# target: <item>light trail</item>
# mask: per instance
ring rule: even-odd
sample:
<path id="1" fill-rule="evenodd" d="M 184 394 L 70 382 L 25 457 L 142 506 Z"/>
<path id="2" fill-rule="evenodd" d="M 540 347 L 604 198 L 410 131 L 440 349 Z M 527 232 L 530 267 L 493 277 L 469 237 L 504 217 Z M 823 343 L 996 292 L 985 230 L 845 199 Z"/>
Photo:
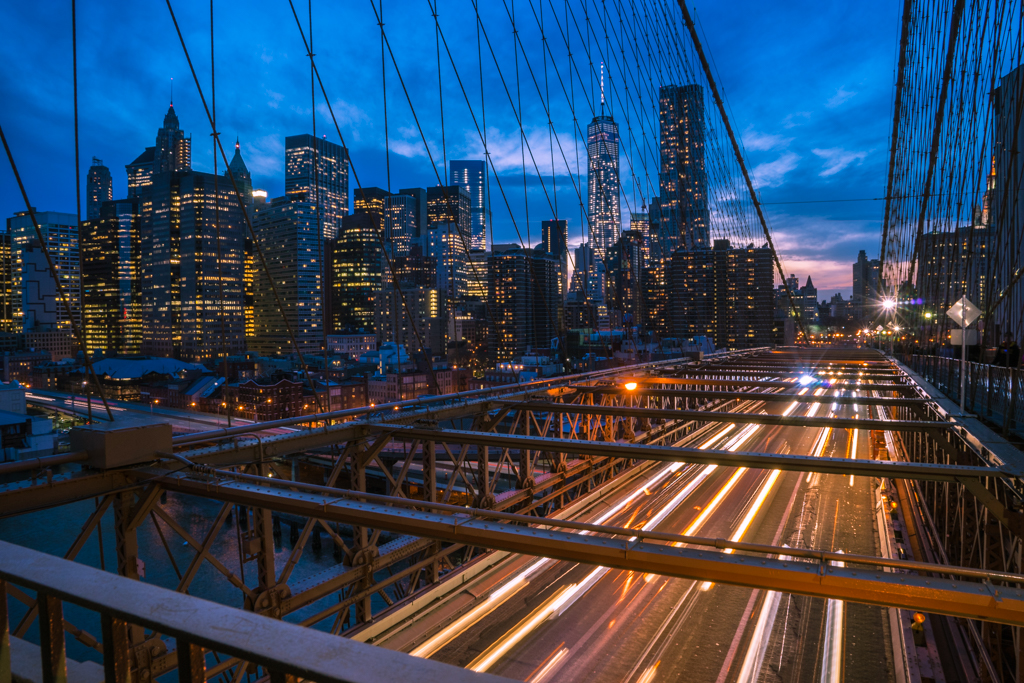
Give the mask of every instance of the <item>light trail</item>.
<path id="1" fill-rule="evenodd" d="M 478 673 L 485 672 L 499 659 L 536 627 L 559 609 L 564 601 L 572 596 L 571 592 L 578 584 L 571 584 L 556 591 L 544 604 L 521 621 L 516 627 L 473 660 L 467 668 Z"/>
<path id="2" fill-rule="evenodd" d="M 416 648 L 410 653 L 415 656 L 426 658 L 432 655 L 501 605 L 529 583 L 528 578 L 554 561 L 549 558 L 543 558 L 534 562 L 493 592 L 486 600 Z M 677 462 L 662 468 L 659 472 L 642 483 L 630 494 L 596 519 L 594 524 L 602 524 L 622 510 L 651 487 L 683 467 L 684 463 Z M 690 492 L 718 466 L 709 464 L 683 491 Z M 735 428 L 735 424 L 729 424 L 713 437 L 699 447 L 705 449 Z M 677 506 L 683 498 L 677 495 L 669 505 Z M 579 535 L 590 535 L 590 531 L 581 531 Z M 572 598 L 580 593 L 576 591 L 566 599 Z M 584 580 L 582 585 L 586 584 L 589 589 L 588 581 Z M 645 524 L 644 528 L 651 524 L 652 520 Z"/>
<path id="3" fill-rule="evenodd" d="M 829 599 L 827 606 L 824 647 L 820 683 L 840 683 L 842 670 L 843 629 L 844 615 L 844 601 Z M 836 566 L 845 566 L 845 562 L 836 562 Z"/>
<path id="4" fill-rule="evenodd" d="M 556 669 L 559 664 L 569 652 L 569 648 L 561 647 L 555 654 L 534 676 L 529 679 L 528 683 L 541 683 L 546 680 L 549 675 Z"/>
<path id="5" fill-rule="evenodd" d="M 781 474 L 781 470 L 772 470 L 770 474 L 763 484 L 756 498 L 739 526 L 729 539 L 734 542 L 740 542 L 752 522 L 757 515 Z M 713 582 L 706 581 L 701 584 L 701 590 L 706 591 L 713 586 Z M 728 548 L 724 552 L 731 555 L 734 552 L 732 548 Z"/>

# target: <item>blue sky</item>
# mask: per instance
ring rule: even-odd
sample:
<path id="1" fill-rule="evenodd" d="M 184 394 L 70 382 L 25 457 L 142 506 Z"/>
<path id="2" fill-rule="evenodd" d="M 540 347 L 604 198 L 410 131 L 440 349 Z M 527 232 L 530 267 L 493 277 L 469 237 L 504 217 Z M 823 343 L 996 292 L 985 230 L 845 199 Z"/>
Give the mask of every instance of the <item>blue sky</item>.
<path id="1" fill-rule="evenodd" d="M 893 74 L 898 33 L 898 8 L 895 3 L 760 3 L 740 0 L 728 3 L 697 2 L 693 6 L 727 99 L 734 128 L 739 131 L 785 267 L 803 279 L 812 274 L 822 298 L 838 290 L 849 296 L 852 263 L 860 248 L 877 257 L 882 201 L 780 205 L 775 202 L 868 198 L 884 194 Z M 507 197 L 491 182 L 495 242 L 517 241 L 515 227 L 536 241 L 540 222 L 558 210 L 578 242 L 580 231 L 576 172 L 572 115 L 555 72 L 571 87 L 562 30 L 568 26 L 563 2 L 489 1 L 479 6 L 495 55 L 482 45 L 487 139 Z M 79 99 L 83 182 L 92 155 L 112 169 L 115 197 L 126 194 L 123 166 L 153 142 L 170 97 L 170 79 L 174 78 L 174 101 L 183 129 L 193 137 L 193 167 L 212 170 L 209 128 L 165 4 L 156 0 L 79 2 Z M 283 136 L 311 130 L 309 65 L 287 0 L 215 1 L 218 126 L 226 143 L 238 136 L 255 184 L 275 196 L 283 193 Z M 0 118 L 35 206 L 41 210 L 75 211 L 70 10 L 61 4 L 8 2 L 0 7 Z M 441 72 L 444 124 L 442 129 L 435 37 L 429 3 L 384 1 L 385 29 L 436 165 L 432 168 L 390 57 L 386 57 L 391 189 L 436 184 L 442 158 L 479 158 L 483 146 L 442 44 Z M 387 186 L 380 36 L 371 2 L 327 3 L 314 2 L 314 38 L 318 65 L 362 185 Z M 438 0 L 439 21 L 479 123 L 481 91 L 472 0 Z M 633 166 L 656 174 L 652 155 L 638 152 L 657 117 L 651 102 L 636 96 L 628 107 L 623 93 L 633 73 L 617 71 L 609 55 L 608 78 L 609 106 L 625 132 L 627 115 L 634 130 Z M 174 6 L 209 99 L 209 12 L 207 4 L 178 2 Z M 580 41 L 570 28 L 578 72 L 571 85 L 578 119 L 584 127 L 597 100 L 597 44 L 591 73 Z M 557 138 L 550 136 L 543 104 L 527 69 L 526 58 L 543 91 L 543 50 L 538 27 L 542 18 L 556 65 L 548 60 L 550 110 Z M 528 153 L 525 198 L 519 130 L 501 80 L 504 76 L 513 100 L 522 99 L 523 125 L 544 181 L 538 181 Z M 0 162 L 0 211 L 5 217 L 24 207 L 8 165 Z M 509 12 L 514 8 L 526 56 L 519 54 L 519 93 Z M 338 139 L 318 92 L 317 133 Z M 624 210 L 650 194 L 642 183 L 625 188 Z M 599 33 L 600 1 L 588 0 Z M 584 23 L 580 0 L 573 1 L 577 22 Z M 607 10 L 615 23 L 617 0 L 609 0 Z M 306 6 L 297 7 L 305 24 Z"/>

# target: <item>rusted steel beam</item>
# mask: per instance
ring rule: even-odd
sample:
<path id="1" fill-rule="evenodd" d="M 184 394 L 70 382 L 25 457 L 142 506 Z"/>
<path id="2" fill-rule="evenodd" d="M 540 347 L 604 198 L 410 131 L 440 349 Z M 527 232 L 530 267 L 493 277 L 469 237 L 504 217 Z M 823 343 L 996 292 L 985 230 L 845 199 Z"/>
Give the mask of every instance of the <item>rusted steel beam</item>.
<path id="1" fill-rule="evenodd" d="M 938 465 L 926 463 L 818 457 L 737 451 L 730 451 L 612 442 L 575 440 L 517 435 L 503 435 L 453 430 L 431 430 L 409 427 L 395 430 L 394 438 L 427 438 L 459 444 L 463 443 L 504 448 L 541 450 L 628 459 L 695 463 L 851 475 L 914 479 L 952 482 L 964 477 L 983 477 L 1012 478 L 1013 474 L 997 467 L 979 466 Z"/>
<path id="2" fill-rule="evenodd" d="M 316 515 L 336 522 L 380 528 L 449 542 L 693 580 L 705 580 L 804 595 L 917 610 L 1024 626 L 1024 589 L 981 583 L 882 571 L 878 565 L 887 562 L 879 558 L 863 558 L 873 566 L 858 566 L 856 557 L 845 556 L 850 566 L 837 568 L 826 561 L 781 560 L 663 544 L 637 537 L 638 531 L 608 527 L 602 530 L 618 534 L 613 538 L 493 521 L 456 513 L 457 506 L 449 506 L 453 512 L 419 511 L 307 492 L 292 491 L 236 481 L 201 481 L 175 477 L 176 483 L 168 482 L 168 487 L 207 492 L 217 488 L 219 497 L 302 515 Z M 958 568 L 939 565 L 921 566 L 937 574 L 957 574 Z M 1024 577 L 993 576 L 998 580 L 1024 582 Z M 658 540 L 689 540 L 669 534 L 660 534 Z M 728 547 L 728 543 L 706 539 L 710 544 Z M 559 521 L 560 526 L 583 524 Z M 523 517 L 536 525 L 537 518 Z"/>
<path id="3" fill-rule="evenodd" d="M 788 394 L 790 393 L 764 393 L 688 390 L 656 389 L 639 388 L 632 393 L 621 387 L 596 387 L 578 386 L 573 388 L 579 393 L 607 394 L 614 395 L 627 394 L 638 396 L 687 398 L 713 400 L 744 400 L 774 402 L 819 403 L 836 403 L 840 405 L 874 405 L 898 407 L 919 407 L 928 403 L 927 399 L 919 398 L 897 397 L 844 396 L 840 397 Z"/>
<path id="4" fill-rule="evenodd" d="M 869 429 L 892 431 L 939 431 L 951 429 L 956 425 L 952 422 L 861 419 L 775 415 L 759 413 L 737 413 L 713 411 L 673 410 L 531 401 L 517 404 L 520 408 L 543 412 L 599 415 L 686 421 L 717 422 L 728 422 L 740 424 L 755 424 L 821 428 L 826 427 L 849 429 Z M 818 402 L 827 404 L 832 402 L 827 396 L 820 396 Z"/>

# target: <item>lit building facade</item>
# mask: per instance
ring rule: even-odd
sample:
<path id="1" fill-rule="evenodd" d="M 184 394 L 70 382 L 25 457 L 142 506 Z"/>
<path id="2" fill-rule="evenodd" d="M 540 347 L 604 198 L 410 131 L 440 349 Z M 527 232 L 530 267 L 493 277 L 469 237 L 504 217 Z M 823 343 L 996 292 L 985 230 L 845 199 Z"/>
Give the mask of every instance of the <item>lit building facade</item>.
<path id="1" fill-rule="evenodd" d="M 87 176 L 86 198 L 87 202 L 87 219 L 91 220 L 99 218 L 101 205 L 105 202 L 113 200 L 112 185 L 112 178 L 108 167 L 104 166 L 101 159 L 93 157 L 91 166 Z"/>
<path id="2" fill-rule="evenodd" d="M 82 262 L 83 324 L 88 352 L 107 355 L 140 353 L 142 340 L 141 297 L 141 252 L 139 198 L 103 202 L 98 218 L 83 222 L 81 237 Z"/>
<path id="3" fill-rule="evenodd" d="M 488 207 L 487 183 L 488 177 L 485 160 L 451 160 L 450 165 L 450 183 L 465 188 L 470 198 L 471 224 L 471 250 L 485 251 L 487 247 Z"/>
<path id="4" fill-rule="evenodd" d="M 376 235 L 379 229 L 380 216 L 371 212 L 359 212 L 343 218 L 340 238 L 328 242 L 327 253 L 328 316 L 329 332 L 335 334 L 360 330 L 367 332 L 374 332 L 374 306 L 382 284 L 382 254 Z"/>
<path id="5" fill-rule="evenodd" d="M 645 267 L 644 248 L 644 239 L 642 233 L 630 230 L 625 232 L 609 252 L 606 268 L 606 301 L 611 313 L 613 327 L 634 327 L 642 324 L 642 274 Z"/>
<path id="6" fill-rule="evenodd" d="M 347 149 L 335 143 L 307 134 L 286 137 L 285 146 L 286 164 L 285 190 L 288 196 L 303 195 L 307 200 L 319 205 L 320 218 L 324 239 L 338 238 L 342 218 L 348 214 L 349 198 L 349 163 Z"/>
<path id="7" fill-rule="evenodd" d="M 322 258 L 315 205 L 311 202 L 286 196 L 275 199 L 257 214 L 253 227 L 258 244 L 266 258 L 269 277 L 260 266 L 254 274 L 253 335 L 249 342 L 249 349 L 263 354 L 294 353 L 288 330 L 289 325 L 302 352 L 320 351 L 325 335 L 323 327 L 322 274 Z M 272 280 L 285 311 L 279 310 L 270 281 Z"/>
<path id="8" fill-rule="evenodd" d="M 191 137 L 185 137 L 180 125 L 172 103 L 164 117 L 163 125 L 157 132 L 155 146 L 146 148 L 131 164 L 126 165 L 128 180 L 128 194 L 129 198 L 144 194 L 151 185 L 155 174 L 169 172 L 184 172 L 191 169 Z"/>
<path id="9" fill-rule="evenodd" d="M 621 226 L 619 158 L 620 152 L 620 141 L 618 125 L 611 116 L 602 115 L 594 117 L 587 129 L 588 177 L 588 209 L 591 246 L 597 256 L 603 259 L 609 250 L 619 239 Z"/>
<path id="10" fill-rule="evenodd" d="M 428 228 L 425 253 L 437 259 L 437 289 L 445 293 L 445 299 L 456 301 L 467 295 L 467 282 L 470 277 L 485 278 L 484 273 L 470 272 L 469 249 L 471 242 L 471 199 L 465 188 L 456 185 L 427 188 Z"/>
<path id="11" fill-rule="evenodd" d="M 563 300 L 568 295 L 569 277 L 567 223 L 565 219 L 559 220 L 553 219 L 542 221 L 541 240 L 540 248 L 546 253 L 556 258 L 559 262 L 560 273 L 559 282 L 559 293 Z"/>
<path id="12" fill-rule="evenodd" d="M 12 334 L 21 333 L 20 316 L 16 319 L 16 312 L 20 312 L 20 292 L 15 283 L 15 278 L 20 271 L 20 258 L 16 249 L 12 249 L 11 235 L 7 232 L 0 233 L 0 332 Z M 19 300 L 15 301 L 16 295 Z"/>
<path id="13" fill-rule="evenodd" d="M 852 281 L 853 285 L 851 301 L 855 319 L 860 320 L 871 316 L 871 304 L 875 304 L 876 308 L 881 295 L 880 263 L 879 259 L 868 259 L 864 250 L 860 250 L 857 260 L 852 267 Z"/>
<path id="14" fill-rule="evenodd" d="M 233 191 L 223 179 L 211 174 L 189 171 L 156 174 L 140 200 L 143 353 L 200 362 L 225 354 L 240 353 L 244 348 L 244 320 L 243 297 L 245 214 Z"/>
<path id="15" fill-rule="evenodd" d="M 661 250 L 663 254 L 671 254 L 677 246 L 689 249 L 710 248 L 710 218 L 705 151 L 706 132 L 703 87 L 693 84 L 684 86 L 669 85 L 660 87 L 660 155 L 661 165 L 659 175 L 660 210 L 658 239 L 662 241 Z"/>
<path id="16" fill-rule="evenodd" d="M 49 319 L 50 312 L 39 309 L 35 305 L 38 300 L 36 292 L 53 290 L 52 314 L 57 327 L 71 329 L 67 308 L 56 302 L 57 293 L 41 248 L 35 249 L 32 261 L 27 263 L 24 253 L 30 243 L 40 244 L 30 214 L 26 211 L 22 211 L 7 219 L 7 226 L 13 252 L 12 287 L 17 294 L 12 297 L 12 301 L 17 307 L 13 315 L 18 331 L 29 331 L 40 323 L 41 317 L 26 318 L 26 302 L 44 318 Z M 72 315 L 78 320 L 80 295 L 80 274 L 78 217 L 73 214 L 58 212 L 37 212 L 35 214 L 47 250 L 59 274 L 60 283 L 69 301 Z"/>
<path id="17" fill-rule="evenodd" d="M 559 263 L 557 259 L 542 252 L 518 248 L 511 248 L 493 253 L 488 260 L 488 306 L 492 319 L 488 345 L 489 360 L 493 363 L 509 361 L 524 354 L 530 349 L 550 349 L 552 339 L 558 337 L 562 315 L 562 301 L 558 291 Z"/>
<path id="18" fill-rule="evenodd" d="M 673 255 L 667 282 L 672 336 L 683 338 L 709 336 L 718 348 L 745 348 L 768 345 L 771 341 L 774 305 L 771 250 L 764 248 L 732 248 L 728 240 L 716 240 L 713 249 L 679 250 Z"/>
<path id="19" fill-rule="evenodd" d="M 991 290 L 988 297 L 993 302 L 997 292 L 1006 291 L 1005 299 L 993 311 L 992 329 L 1003 336 L 1010 335 L 1019 345 L 1024 337 L 1024 279 L 1017 277 L 1017 270 L 1024 261 L 1024 129 L 1024 67 L 1019 66 L 1002 76 L 999 85 L 993 92 L 993 163 L 987 186 L 985 216 L 981 222 L 990 227 L 989 248 L 995 253 L 989 261 L 985 287 Z M 986 339 L 995 344 L 1002 340 L 988 332 Z"/>

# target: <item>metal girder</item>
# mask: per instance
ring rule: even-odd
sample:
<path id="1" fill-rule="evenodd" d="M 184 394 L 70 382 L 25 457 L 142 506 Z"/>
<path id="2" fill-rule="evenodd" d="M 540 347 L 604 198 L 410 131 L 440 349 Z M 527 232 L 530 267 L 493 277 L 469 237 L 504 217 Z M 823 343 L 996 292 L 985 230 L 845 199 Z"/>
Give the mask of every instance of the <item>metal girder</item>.
<path id="1" fill-rule="evenodd" d="M 895 371 L 825 370 L 820 367 L 815 368 L 809 367 L 795 369 L 790 366 L 786 368 L 756 367 L 739 367 L 732 365 L 727 366 L 683 368 L 661 376 L 668 377 L 680 376 L 684 377 L 706 375 L 729 376 L 733 375 L 746 376 L 771 375 L 785 377 L 799 377 L 804 375 L 813 374 L 823 379 L 825 374 L 830 378 L 884 378 L 888 379 L 900 377 L 899 373 Z"/>
<path id="2" fill-rule="evenodd" d="M 100 496 L 125 487 L 134 487 L 142 484 L 129 479 L 124 470 L 114 470 L 96 474 L 77 473 L 56 475 L 40 481 L 30 480 L 15 482 L 0 487 L 0 518 L 21 514 Z"/>
<path id="3" fill-rule="evenodd" d="M 954 428 L 956 424 L 949 422 L 889 420 L 793 416 L 752 413 L 735 413 L 712 411 L 678 410 L 548 402 L 531 401 L 515 404 L 518 409 L 544 412 L 586 414 L 624 417 L 714 422 L 729 422 L 745 424 L 779 425 L 811 428 L 824 427 L 851 429 L 898 431 L 941 431 Z M 820 403 L 831 403 L 827 397 L 822 396 Z"/>
<path id="4" fill-rule="evenodd" d="M 792 389 L 800 386 L 794 382 L 759 380 L 715 379 L 684 377 L 673 378 L 669 377 L 640 377 L 635 380 L 640 386 L 658 384 L 709 386 L 722 386 L 768 388 L 787 388 Z M 909 384 L 872 384 L 863 386 L 872 390 L 898 392 L 913 395 L 917 395 L 914 387 Z"/>
<path id="5" fill-rule="evenodd" d="M 157 632 L 183 642 L 259 664 L 273 672 L 271 678 L 286 674 L 324 683 L 361 683 L 386 680 L 419 681 L 426 683 L 473 683 L 508 681 L 496 676 L 476 673 L 465 669 L 372 646 L 264 616 L 128 579 L 6 542 L 0 542 L 0 578 L 11 582 Z"/>
<path id="6" fill-rule="evenodd" d="M 881 568 L 856 566 L 838 567 L 827 563 L 777 559 L 688 548 L 623 538 L 610 538 L 475 519 L 471 516 L 400 508 L 302 491 L 293 491 L 233 481 L 195 480 L 169 476 L 163 483 L 172 490 L 208 495 L 215 489 L 219 498 L 247 505 L 257 505 L 304 516 L 314 516 L 346 524 L 367 526 L 449 542 L 582 563 L 695 580 L 703 580 L 810 596 L 886 606 L 1024 626 L 1024 589 L 910 574 L 885 572 Z M 955 573 L 955 569 L 934 564 L 935 572 Z"/>
<path id="7" fill-rule="evenodd" d="M 926 463 L 819 457 L 736 451 L 728 451 L 614 442 L 590 441 L 516 435 L 505 435 L 455 430 L 432 430 L 409 427 L 380 426 L 380 429 L 392 429 L 394 439 L 430 439 L 440 442 L 518 449 L 526 449 L 630 459 L 693 463 L 834 474 L 942 481 L 958 481 L 963 478 L 995 477 L 1010 479 L 1013 475 L 995 467 L 943 465 Z"/>
<path id="8" fill-rule="evenodd" d="M 761 393 L 718 391 L 651 389 L 639 388 L 631 393 L 621 387 L 577 386 L 573 388 L 580 393 L 588 393 L 608 395 L 627 395 L 648 397 L 685 398 L 715 400 L 746 400 L 774 402 L 823 403 L 836 403 L 840 405 L 876 405 L 898 407 L 918 407 L 929 403 L 928 399 L 900 397 L 854 397 L 850 396 L 836 397 L 791 394 L 787 393 Z"/>

